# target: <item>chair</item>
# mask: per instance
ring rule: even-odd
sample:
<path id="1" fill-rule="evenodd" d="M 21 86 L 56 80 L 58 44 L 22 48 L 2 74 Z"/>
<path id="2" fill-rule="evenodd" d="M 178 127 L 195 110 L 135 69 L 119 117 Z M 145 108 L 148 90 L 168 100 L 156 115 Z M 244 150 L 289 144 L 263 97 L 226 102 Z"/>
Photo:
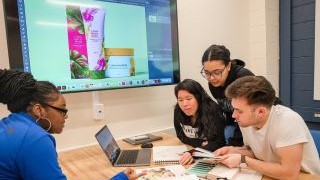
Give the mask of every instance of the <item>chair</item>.
<path id="1" fill-rule="evenodd" d="M 320 157 L 320 130 L 310 130 L 312 136 L 316 146 L 317 150 L 319 154 Z"/>
<path id="2" fill-rule="evenodd" d="M 236 127 L 237 126 L 231 125 L 229 125 L 225 127 L 224 131 L 225 139 L 228 146 L 229 143 L 229 138 L 233 137 L 234 131 Z"/>

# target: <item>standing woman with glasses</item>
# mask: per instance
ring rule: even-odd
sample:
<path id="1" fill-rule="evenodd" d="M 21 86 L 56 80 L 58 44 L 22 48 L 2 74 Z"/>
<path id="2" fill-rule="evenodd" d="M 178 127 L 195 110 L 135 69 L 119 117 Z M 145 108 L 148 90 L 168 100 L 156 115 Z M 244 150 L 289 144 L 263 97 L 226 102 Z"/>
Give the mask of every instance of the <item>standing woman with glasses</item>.
<path id="1" fill-rule="evenodd" d="M 58 163 L 55 139 L 51 134 L 58 134 L 62 132 L 67 115 L 66 102 L 64 98 L 54 85 L 46 81 L 36 81 L 30 73 L 21 72 L 17 70 L 6 70 L 0 69 L 0 102 L 6 105 L 11 114 L 7 117 L 0 120 L 0 179 L 21 180 L 19 179 L 30 180 L 62 180 L 66 179 Z M 132 169 L 127 169 L 116 176 L 112 179 L 134 179 L 138 177 Z"/>
<path id="2" fill-rule="evenodd" d="M 225 93 L 227 86 L 237 79 L 241 77 L 255 75 L 249 70 L 243 67 L 246 65 L 243 61 L 237 59 L 235 60 L 230 60 L 230 52 L 225 46 L 221 45 L 212 45 L 208 48 L 207 48 L 202 57 L 202 63 L 203 67 L 201 71 L 202 76 L 207 79 L 209 86 L 210 91 L 212 95 L 217 101 L 221 107 L 223 112 L 226 117 L 226 126 L 234 126 L 235 128 L 233 133 L 229 139 L 226 139 L 229 145 L 236 146 L 242 146 L 243 142 L 242 135 L 238 125 L 232 117 L 233 109 L 229 100 L 226 98 Z"/>

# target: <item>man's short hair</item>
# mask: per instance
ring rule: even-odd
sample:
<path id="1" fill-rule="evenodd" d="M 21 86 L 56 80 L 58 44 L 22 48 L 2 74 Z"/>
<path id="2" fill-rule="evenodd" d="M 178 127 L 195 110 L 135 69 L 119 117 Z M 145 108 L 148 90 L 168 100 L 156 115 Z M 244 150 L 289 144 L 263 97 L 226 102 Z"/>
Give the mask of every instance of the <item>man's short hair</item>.
<path id="1" fill-rule="evenodd" d="M 274 103 L 275 99 L 276 101 L 275 91 L 271 84 L 265 77 L 261 76 L 246 76 L 236 80 L 228 86 L 225 93 L 227 98 L 231 99 L 236 98 L 244 98 L 246 99 L 248 104 L 251 105 L 264 105 L 268 107 L 271 107 Z"/>

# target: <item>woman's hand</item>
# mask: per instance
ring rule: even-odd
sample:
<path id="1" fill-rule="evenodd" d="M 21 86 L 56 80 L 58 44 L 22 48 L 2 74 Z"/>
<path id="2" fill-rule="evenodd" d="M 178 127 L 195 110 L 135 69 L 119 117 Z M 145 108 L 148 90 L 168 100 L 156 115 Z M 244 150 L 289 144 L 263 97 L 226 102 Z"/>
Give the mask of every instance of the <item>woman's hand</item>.
<path id="1" fill-rule="evenodd" d="M 146 172 L 144 172 L 137 174 L 135 173 L 134 169 L 130 168 L 126 168 L 128 169 L 124 170 L 124 172 L 127 176 L 129 180 L 134 180 L 144 175 L 146 175 Z"/>
<path id="2" fill-rule="evenodd" d="M 208 141 L 204 141 L 204 143 L 203 141 L 201 146 L 205 146 L 208 145 Z"/>
<path id="3" fill-rule="evenodd" d="M 193 158 L 191 154 L 189 153 L 191 152 L 185 152 L 185 154 L 184 152 L 180 158 L 179 163 L 182 165 L 188 165 L 192 163 L 193 162 Z"/>

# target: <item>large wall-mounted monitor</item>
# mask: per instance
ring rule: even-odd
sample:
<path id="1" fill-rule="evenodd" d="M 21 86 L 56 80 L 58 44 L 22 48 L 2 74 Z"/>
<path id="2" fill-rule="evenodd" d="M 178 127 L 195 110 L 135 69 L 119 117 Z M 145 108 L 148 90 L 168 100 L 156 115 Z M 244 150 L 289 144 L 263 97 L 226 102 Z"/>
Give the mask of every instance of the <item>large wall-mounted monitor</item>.
<path id="1" fill-rule="evenodd" d="M 33 74 L 36 79 L 52 81 L 63 93 L 86 91 L 148 86 L 152 86 L 174 84 L 180 81 L 177 18 L 177 7 L 176 0 L 3 0 L 4 5 L 10 68 L 19 69 Z"/>

